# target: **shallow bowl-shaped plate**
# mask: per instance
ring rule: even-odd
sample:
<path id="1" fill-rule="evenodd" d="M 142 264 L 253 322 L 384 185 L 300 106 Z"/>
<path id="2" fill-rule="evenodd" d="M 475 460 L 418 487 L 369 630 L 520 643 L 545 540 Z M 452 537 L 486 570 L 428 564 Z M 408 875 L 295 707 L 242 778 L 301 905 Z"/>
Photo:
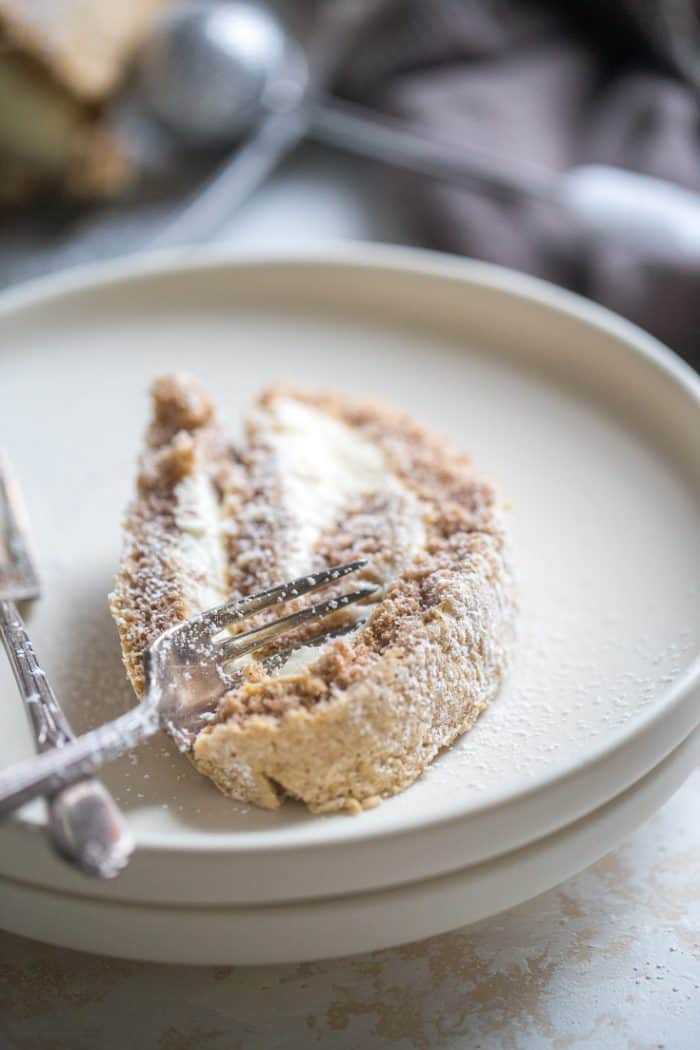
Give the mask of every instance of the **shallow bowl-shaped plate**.
<path id="1" fill-rule="evenodd" d="M 293 803 L 272 814 L 229 801 L 197 775 L 164 737 L 105 770 L 105 779 L 131 817 L 139 848 L 128 871 L 108 886 L 88 882 L 51 859 L 40 831 L 43 813 L 38 803 L 0 828 L 0 874 L 95 897 L 177 904 L 247 904 L 328 896 L 394 886 L 482 862 L 564 827 L 613 798 L 654 768 L 696 726 L 700 616 L 700 384 L 692 372 L 652 339 L 607 312 L 538 282 L 502 270 L 413 251 L 360 247 L 306 257 L 238 258 L 209 255 L 105 267 L 40 283 L 6 296 L 0 311 L 0 407 L 4 438 L 29 503 L 45 590 L 28 615 L 36 646 L 78 730 L 123 711 L 131 699 L 106 601 L 120 550 L 120 517 L 132 490 L 136 454 L 147 416 L 147 386 L 160 371 L 185 368 L 203 380 L 236 427 L 247 402 L 261 386 L 278 378 L 384 396 L 468 450 L 508 496 L 521 595 L 521 637 L 509 682 L 477 727 L 436 762 L 418 784 L 368 814 L 317 818 Z M 31 742 L 5 666 L 0 667 L 3 718 L 1 765 L 31 753 Z"/>
<path id="2" fill-rule="evenodd" d="M 476 865 L 387 889 L 276 904 L 202 906 L 99 900 L 0 877 L 0 925 L 13 932 L 65 947 L 147 961 L 188 964 L 270 964 L 300 962 L 370 951 L 417 940 L 481 920 L 546 891 L 603 856 L 629 832 L 666 801 L 697 765 L 700 754 L 700 727 L 636 783 L 590 813 L 544 838 Z"/>

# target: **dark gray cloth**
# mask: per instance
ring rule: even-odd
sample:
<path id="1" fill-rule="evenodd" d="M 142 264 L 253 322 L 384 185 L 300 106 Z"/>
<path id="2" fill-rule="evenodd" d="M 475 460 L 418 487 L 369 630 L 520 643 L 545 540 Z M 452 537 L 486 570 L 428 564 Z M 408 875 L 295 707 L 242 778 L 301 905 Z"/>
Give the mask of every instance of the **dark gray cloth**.
<path id="1" fill-rule="evenodd" d="M 658 45 L 663 42 L 644 0 L 574 4 L 536 0 L 401 0 L 388 6 L 366 29 L 337 83 L 342 95 L 405 119 L 435 138 L 480 147 L 507 158 L 522 159 L 560 170 L 585 161 L 613 164 L 665 178 L 700 192 L 700 98 Z M 564 285 L 601 302 L 640 323 L 700 366 L 700 263 L 684 264 L 669 256 L 644 257 L 610 240 L 586 240 L 550 208 L 528 202 L 497 199 L 412 179 L 411 192 L 415 195 L 418 237 L 433 246 L 514 267 Z"/>

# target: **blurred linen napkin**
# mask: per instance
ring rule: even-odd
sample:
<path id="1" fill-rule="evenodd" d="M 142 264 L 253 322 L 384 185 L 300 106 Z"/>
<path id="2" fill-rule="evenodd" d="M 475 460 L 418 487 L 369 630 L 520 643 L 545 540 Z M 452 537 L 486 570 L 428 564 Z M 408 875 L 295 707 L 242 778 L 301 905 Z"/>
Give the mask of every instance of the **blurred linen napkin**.
<path id="1" fill-rule="evenodd" d="M 404 118 L 436 139 L 472 144 L 505 158 L 521 159 L 557 170 L 588 162 L 607 163 L 662 177 L 700 192 L 700 93 L 684 77 L 663 29 L 660 4 L 645 0 L 591 0 L 568 4 L 563 0 L 401 0 L 390 5 L 366 29 L 336 87 L 344 96 Z M 500 200 L 435 183 L 411 180 L 412 206 L 417 218 L 417 239 L 432 246 L 513 267 L 563 285 L 608 306 L 650 330 L 700 367 L 700 258 L 689 264 L 665 255 L 643 256 L 611 240 L 586 240 L 551 209 L 536 203 Z M 698 4 L 697 62 L 700 71 L 700 8 Z M 394 175 L 398 192 L 407 192 L 407 183 Z"/>
<path id="2" fill-rule="evenodd" d="M 337 79 L 336 90 L 345 97 L 402 118 L 434 138 L 484 148 L 497 155 L 560 169 L 583 162 L 604 162 L 663 177 L 700 192 L 700 95 L 683 74 L 676 52 L 662 32 L 659 12 L 683 0 L 589 0 L 585 3 L 546 0 L 379 0 L 376 15 L 368 20 Z M 417 243 L 499 263 L 546 278 L 602 302 L 656 334 L 700 368 L 700 259 L 689 264 L 665 255 L 643 256 L 611 240 L 587 240 L 547 206 L 514 200 L 506 201 L 381 169 L 398 197 L 409 202 Z M 116 253 L 147 240 L 209 172 L 212 162 L 171 156 L 155 131 L 140 130 L 146 154 L 155 158 L 150 175 L 130 198 L 106 207 L 85 209 L 70 215 L 48 206 L 18 220 L 0 219 L 0 286 L 41 271 Z"/>

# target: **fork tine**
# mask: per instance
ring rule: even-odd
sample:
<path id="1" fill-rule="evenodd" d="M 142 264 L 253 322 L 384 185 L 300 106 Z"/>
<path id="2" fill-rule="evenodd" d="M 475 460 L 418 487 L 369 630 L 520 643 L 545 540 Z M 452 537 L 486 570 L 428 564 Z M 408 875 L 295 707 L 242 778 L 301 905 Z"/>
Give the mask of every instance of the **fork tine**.
<path id="1" fill-rule="evenodd" d="M 304 623 L 324 618 L 332 613 L 364 599 L 376 593 L 379 588 L 372 586 L 368 586 L 316 605 L 311 606 L 249 631 L 230 638 L 220 644 L 219 651 L 224 662 L 228 662 L 255 650 L 259 649 Z"/>
<path id="2" fill-rule="evenodd" d="M 39 578 L 30 549 L 26 512 L 19 488 L 13 476 L 6 453 L 0 449 L 0 590 L 14 600 L 37 598 L 40 592 Z"/>
<path id="3" fill-rule="evenodd" d="M 307 639 L 303 642 L 283 650 L 278 651 L 263 659 L 263 664 L 267 672 L 271 672 L 283 665 L 292 654 L 302 648 L 313 647 L 319 647 L 328 641 L 345 635 L 357 630 L 367 622 L 367 618 L 361 618 L 351 623 L 335 629 L 324 632 Z"/>
<path id="4" fill-rule="evenodd" d="M 222 629 L 236 621 L 277 604 L 281 604 L 321 588 L 345 576 L 362 568 L 367 564 L 367 560 L 359 560 L 346 564 L 332 567 L 326 570 L 305 575 L 294 580 L 214 608 L 203 613 L 203 620 L 213 627 Z"/>
<path id="5" fill-rule="evenodd" d="M 177 720 L 169 720 L 167 726 L 179 749 L 184 752 L 190 749 L 198 732 L 211 723 L 215 716 L 211 703 L 207 703 L 199 707 L 188 707 L 182 712 Z M 365 617 L 346 625 L 314 636 L 303 643 L 277 652 L 261 660 L 268 675 L 280 668 L 293 653 L 299 649 L 314 646 L 319 646 L 330 640 L 347 634 L 358 629 L 367 622 Z"/>

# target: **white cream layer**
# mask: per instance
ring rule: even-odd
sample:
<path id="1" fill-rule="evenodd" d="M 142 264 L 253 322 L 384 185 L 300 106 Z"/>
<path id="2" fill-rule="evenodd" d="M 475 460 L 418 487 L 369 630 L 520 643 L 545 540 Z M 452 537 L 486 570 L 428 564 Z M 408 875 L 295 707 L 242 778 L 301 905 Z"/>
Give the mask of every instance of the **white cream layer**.
<path id="1" fill-rule="evenodd" d="M 282 571 L 286 580 L 309 573 L 315 548 L 322 534 L 336 523 L 344 508 L 373 493 L 397 495 L 405 512 L 398 527 L 391 575 L 384 579 L 385 586 L 411 562 L 425 541 L 425 527 L 418 502 L 388 467 L 382 451 L 341 422 L 309 406 L 287 398 L 279 398 L 259 422 L 265 440 L 276 454 L 284 507 L 290 511 L 290 525 Z M 190 597 L 194 608 L 206 609 L 226 601 L 227 558 L 226 545 L 228 529 L 215 488 L 206 474 L 198 473 L 181 482 L 178 522 L 181 560 L 204 581 Z M 274 672 L 274 677 L 300 675 L 322 655 L 324 647 L 310 646 L 295 651 L 284 664 Z M 367 617 L 369 609 L 357 609 L 358 619 Z"/>
<path id="2" fill-rule="evenodd" d="M 208 475 L 198 472 L 186 478 L 180 483 L 178 494 L 180 506 L 176 521 L 179 532 L 180 556 L 183 564 L 188 567 L 188 577 L 193 570 L 199 580 L 204 581 L 196 586 L 196 591 L 190 597 L 193 606 L 201 611 L 220 604 L 227 599 L 227 559 L 226 546 L 227 524 L 223 517 L 218 495 Z"/>
<path id="3" fill-rule="evenodd" d="M 285 557 L 285 567 L 291 577 L 302 575 L 309 571 L 313 551 L 322 533 L 333 526 L 343 508 L 362 496 L 386 489 L 396 481 L 388 471 L 381 451 L 339 421 L 297 401 L 281 398 L 275 402 L 273 412 L 268 414 L 268 431 L 265 436 L 274 451 L 278 461 L 284 506 L 288 507 L 293 517 L 293 524 Z"/>
<path id="4" fill-rule="evenodd" d="M 308 573 L 318 539 L 337 522 L 344 509 L 360 499 L 376 493 L 397 495 L 405 510 L 397 534 L 398 549 L 394 551 L 394 573 L 383 581 L 386 585 L 411 562 L 425 541 L 425 528 L 418 501 L 389 468 L 382 450 L 340 421 L 312 407 L 289 398 L 278 398 L 264 420 L 265 440 L 274 450 L 279 471 L 283 505 L 289 509 L 291 521 L 284 561 L 284 575 L 290 579 Z M 301 674 L 322 655 L 323 646 L 298 649 L 276 673 L 275 677 Z M 358 618 L 367 618 L 367 607 L 357 610 Z"/>

